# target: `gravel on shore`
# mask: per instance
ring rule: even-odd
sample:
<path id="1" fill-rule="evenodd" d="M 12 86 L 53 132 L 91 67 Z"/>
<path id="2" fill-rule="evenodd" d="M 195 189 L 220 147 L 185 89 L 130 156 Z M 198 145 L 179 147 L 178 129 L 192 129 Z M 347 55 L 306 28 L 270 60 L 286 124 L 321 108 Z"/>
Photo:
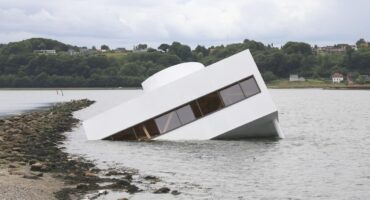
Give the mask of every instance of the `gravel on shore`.
<path id="1" fill-rule="evenodd" d="M 16 116 L 0 119 L 0 199 L 79 199 L 92 192 L 99 191 L 96 195 L 105 194 L 104 190 L 116 190 L 132 194 L 142 191 L 141 189 L 132 183 L 133 172 L 114 169 L 110 171 L 102 171 L 96 167 L 93 163 L 80 157 L 72 157 L 63 151 L 60 146 L 66 138 L 64 133 L 71 130 L 79 121 L 73 117 L 72 113 L 90 105 L 95 102 L 84 99 L 80 100 L 57 104 L 49 109 L 41 111 L 36 111 Z"/>

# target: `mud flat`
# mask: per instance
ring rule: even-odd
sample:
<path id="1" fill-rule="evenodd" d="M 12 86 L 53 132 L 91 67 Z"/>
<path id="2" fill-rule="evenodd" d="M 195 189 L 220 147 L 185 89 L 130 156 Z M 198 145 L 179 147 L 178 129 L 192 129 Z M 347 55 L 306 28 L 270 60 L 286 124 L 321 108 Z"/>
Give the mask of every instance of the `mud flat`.
<path id="1" fill-rule="evenodd" d="M 30 112 L 20 115 L 0 119 L 0 199 L 93 199 L 106 194 L 110 191 L 117 191 L 130 195 L 143 191 L 133 183 L 133 176 L 138 176 L 137 172 L 121 169 L 115 169 L 101 170 L 96 167 L 94 163 L 78 156 L 71 156 L 64 152 L 61 146 L 66 138 L 64 133 L 70 130 L 80 122 L 72 116 L 73 112 L 89 106 L 95 102 L 84 99 L 54 105 L 46 110 Z M 151 192 L 167 193 L 171 191 L 167 188 L 161 188 Z M 149 177 L 151 185 L 160 180 L 155 177 Z M 142 177 L 146 181 L 148 177 Z M 177 191 L 172 191 L 175 195 Z M 123 194 L 122 199 L 126 199 Z"/>

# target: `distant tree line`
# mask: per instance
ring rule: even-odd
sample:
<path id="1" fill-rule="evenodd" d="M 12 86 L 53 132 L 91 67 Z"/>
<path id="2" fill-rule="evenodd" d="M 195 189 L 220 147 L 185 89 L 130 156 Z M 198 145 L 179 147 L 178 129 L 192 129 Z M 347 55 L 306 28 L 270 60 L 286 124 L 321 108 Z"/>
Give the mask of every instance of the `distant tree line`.
<path id="1" fill-rule="evenodd" d="M 119 54 L 112 56 L 108 53 L 71 55 L 65 52 L 72 50 L 79 51 L 78 47 L 69 45 L 53 40 L 37 38 L 0 45 L 0 87 L 120 87 L 131 87 L 140 86 L 141 82 L 151 75 L 167 67 L 183 62 L 194 61 L 209 65 L 243 50 L 250 49 L 257 64 L 266 82 L 281 78 L 286 78 L 293 73 L 302 76 L 316 78 L 328 78 L 334 72 L 361 74 L 370 74 L 370 48 L 362 41 L 358 41 L 358 50 L 349 47 L 343 54 L 319 54 L 308 44 L 300 42 L 289 42 L 280 48 L 247 39 L 240 43 L 207 47 L 199 45 L 192 49 L 187 45 L 176 42 L 169 44 L 162 44 L 156 49 L 149 47 L 145 44 L 140 44 L 135 47 L 137 51 Z M 54 49 L 59 53 L 53 55 L 33 53 L 33 50 Z M 111 49 L 106 45 L 102 45 L 101 49 L 109 51 Z"/>

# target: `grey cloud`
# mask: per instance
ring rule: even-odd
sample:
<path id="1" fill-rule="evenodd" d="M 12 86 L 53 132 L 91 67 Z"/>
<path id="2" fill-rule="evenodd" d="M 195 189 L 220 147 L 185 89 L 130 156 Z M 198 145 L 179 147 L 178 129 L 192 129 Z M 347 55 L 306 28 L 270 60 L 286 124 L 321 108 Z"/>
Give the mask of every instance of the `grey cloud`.
<path id="1" fill-rule="evenodd" d="M 159 0 L 155 1 L 143 0 L 130 1 L 114 0 L 103 1 L 99 0 L 71 0 L 55 1 L 1 0 L 0 5 L 0 42 L 4 43 L 31 37 L 47 37 L 78 45 L 90 46 L 105 43 L 113 47 L 124 46 L 129 48 L 141 41 L 155 46 L 163 42 L 179 41 L 194 45 L 198 43 L 208 45 L 240 41 L 246 38 L 254 39 L 268 43 L 284 43 L 290 40 L 298 40 L 313 43 L 325 43 L 348 42 L 353 43 L 360 37 L 370 38 L 370 27 L 366 25 L 370 15 L 366 10 L 370 7 L 370 2 L 357 0 L 348 1 L 336 0 L 299 0 L 236 0 L 232 1 L 210 0 Z"/>

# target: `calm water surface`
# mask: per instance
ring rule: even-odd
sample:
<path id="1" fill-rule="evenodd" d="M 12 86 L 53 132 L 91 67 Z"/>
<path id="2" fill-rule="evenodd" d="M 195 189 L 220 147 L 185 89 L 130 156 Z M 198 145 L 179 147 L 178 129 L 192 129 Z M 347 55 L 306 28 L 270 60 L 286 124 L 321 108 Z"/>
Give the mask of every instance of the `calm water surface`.
<path id="1" fill-rule="evenodd" d="M 112 166 L 138 169 L 141 174 L 147 174 L 159 176 L 163 181 L 160 185 L 165 185 L 182 192 L 180 196 L 164 195 L 155 195 L 148 193 L 137 194 L 130 199 L 290 199 L 370 199 L 370 91 L 350 91 L 307 89 L 301 90 L 270 90 L 274 100 L 280 112 L 280 122 L 286 138 L 282 140 L 211 141 L 155 142 L 133 142 L 87 141 L 84 133 L 81 127 L 68 134 L 68 140 L 65 145 L 69 153 L 83 155 L 90 159 L 95 160 L 99 167 L 104 168 Z M 97 100 L 97 103 L 86 109 L 76 112 L 75 116 L 83 120 L 91 117 L 104 110 L 136 96 L 140 95 L 141 91 L 131 90 L 69 90 L 64 92 L 64 96 L 57 95 L 55 91 L 0 91 L 0 114 L 12 114 L 25 110 L 71 99 L 86 98 Z M 121 196 L 115 192 L 101 199 L 116 199 Z M 121 113 L 126 116 L 131 113 Z M 144 183 L 141 187 L 147 187 Z"/>

